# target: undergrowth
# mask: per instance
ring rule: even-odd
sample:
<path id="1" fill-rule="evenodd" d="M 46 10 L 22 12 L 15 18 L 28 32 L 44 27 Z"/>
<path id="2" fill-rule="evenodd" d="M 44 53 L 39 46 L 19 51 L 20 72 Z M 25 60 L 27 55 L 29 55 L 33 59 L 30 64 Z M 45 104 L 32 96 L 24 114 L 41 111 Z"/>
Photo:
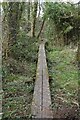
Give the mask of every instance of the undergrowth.
<path id="1" fill-rule="evenodd" d="M 49 75 L 50 83 L 50 87 L 51 95 L 52 105 L 51 105 L 53 110 L 57 110 L 58 112 L 58 109 L 62 109 L 69 108 L 69 109 L 73 107 L 74 105 L 76 110 L 79 106 L 78 99 L 78 69 L 76 59 L 76 51 L 75 49 L 71 49 L 69 46 L 59 47 L 54 46 L 50 46 L 50 44 L 48 45 L 46 45 L 47 60 L 48 64 Z M 64 112 L 62 113 L 65 113 L 65 109 Z M 74 112 L 73 114 L 75 114 Z M 67 114 L 67 111 L 66 112 Z"/>
<path id="2" fill-rule="evenodd" d="M 31 106 L 33 94 L 34 87 L 34 83 L 36 71 L 37 56 L 37 52 L 38 48 L 37 43 L 35 38 L 33 39 L 27 36 L 26 33 L 19 33 L 19 36 L 17 41 L 15 45 L 11 47 L 12 56 L 6 59 L 5 60 L 5 56 L 3 56 L 3 88 L 4 92 L 3 99 L 3 119 L 17 119 L 24 117 L 28 118 L 28 120 L 31 116 Z M 16 115 L 16 118 L 15 117 Z"/>

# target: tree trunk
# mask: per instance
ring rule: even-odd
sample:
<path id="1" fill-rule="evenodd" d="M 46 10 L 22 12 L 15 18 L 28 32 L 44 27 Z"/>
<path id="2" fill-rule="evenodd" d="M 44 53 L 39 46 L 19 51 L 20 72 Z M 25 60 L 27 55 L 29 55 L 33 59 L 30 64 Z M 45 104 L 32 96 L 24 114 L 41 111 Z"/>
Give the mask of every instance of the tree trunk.
<path id="1" fill-rule="evenodd" d="M 28 2 L 28 7 L 27 12 L 28 14 L 27 13 L 28 17 L 28 23 L 30 20 L 30 0 Z"/>
<path id="2" fill-rule="evenodd" d="M 19 29 L 20 20 L 22 15 L 23 9 L 23 3 L 15 2 L 9 2 L 9 6 L 8 10 L 9 8 L 8 15 L 8 19 L 7 17 L 8 21 L 8 27 L 9 31 L 8 36 L 8 40 L 9 52 L 9 56 L 11 56 L 11 46 L 13 46 L 16 42 L 17 36 Z"/>
<path id="3" fill-rule="evenodd" d="M 39 6 L 38 17 L 39 19 L 41 9 L 40 2 L 40 0 L 39 0 L 39 4 L 38 2 Z"/>
<path id="4" fill-rule="evenodd" d="M 18 23 L 17 24 L 18 12 L 19 4 L 17 3 L 11 3 L 10 1 L 9 5 L 9 9 L 8 20 L 9 34 L 9 44 L 10 46 L 14 44 L 16 40 L 17 33 L 17 29 Z"/>
<path id="5" fill-rule="evenodd" d="M 34 2 L 32 14 L 32 18 L 31 29 L 31 36 L 34 37 L 35 37 L 35 30 L 36 20 L 37 12 L 38 2 Z"/>
<path id="6" fill-rule="evenodd" d="M 44 18 L 42 23 L 40 31 L 37 36 L 37 38 L 39 38 L 43 29 L 45 21 L 45 18 Z"/>

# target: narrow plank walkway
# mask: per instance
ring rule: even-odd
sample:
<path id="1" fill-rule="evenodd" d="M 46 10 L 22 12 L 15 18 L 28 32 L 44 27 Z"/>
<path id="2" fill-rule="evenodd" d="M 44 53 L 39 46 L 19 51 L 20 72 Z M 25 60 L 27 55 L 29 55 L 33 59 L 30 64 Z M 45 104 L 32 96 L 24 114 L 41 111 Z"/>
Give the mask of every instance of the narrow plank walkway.
<path id="1" fill-rule="evenodd" d="M 35 85 L 33 98 L 31 112 L 32 110 L 32 116 L 33 114 L 34 118 L 53 118 L 52 111 L 50 107 L 51 105 L 51 100 L 49 86 L 49 81 L 48 72 L 46 60 L 45 49 L 45 44 L 42 42 L 40 45 L 39 49 L 38 60 L 37 68 L 36 79 Z"/>

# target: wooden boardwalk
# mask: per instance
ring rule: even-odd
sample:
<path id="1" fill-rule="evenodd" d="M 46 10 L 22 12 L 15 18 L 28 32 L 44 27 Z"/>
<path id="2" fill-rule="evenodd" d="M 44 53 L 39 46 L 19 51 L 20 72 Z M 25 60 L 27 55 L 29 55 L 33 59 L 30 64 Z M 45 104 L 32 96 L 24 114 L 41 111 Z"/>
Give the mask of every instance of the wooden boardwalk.
<path id="1" fill-rule="evenodd" d="M 51 100 L 49 86 L 49 81 L 48 72 L 46 60 L 45 50 L 44 43 L 42 42 L 39 47 L 38 61 L 37 68 L 36 79 L 34 91 L 32 105 L 32 109 L 31 107 L 32 114 L 34 118 L 53 118 L 52 111 L 50 105 L 51 107 Z"/>

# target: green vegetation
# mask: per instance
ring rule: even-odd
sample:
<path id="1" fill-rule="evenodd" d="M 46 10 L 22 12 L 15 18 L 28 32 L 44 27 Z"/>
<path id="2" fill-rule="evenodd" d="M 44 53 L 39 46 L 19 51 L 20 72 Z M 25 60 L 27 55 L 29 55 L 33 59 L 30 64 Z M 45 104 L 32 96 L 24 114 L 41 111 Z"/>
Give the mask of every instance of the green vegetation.
<path id="1" fill-rule="evenodd" d="M 11 51 L 13 52 L 13 58 L 9 58 L 8 60 L 4 60 L 5 64 L 3 64 L 3 82 L 4 80 L 3 85 L 4 94 L 3 101 L 3 109 L 4 115 L 3 113 L 3 118 L 7 119 L 7 118 L 11 119 L 13 118 L 18 119 L 16 118 L 24 117 L 24 116 L 28 118 L 28 120 L 31 115 L 31 109 L 30 111 L 32 100 L 34 88 L 34 80 L 36 75 L 36 71 L 37 53 L 37 46 L 36 42 L 33 41 L 32 38 L 22 35 L 18 37 L 20 38 L 19 39 L 16 44 L 12 47 Z M 35 44 L 35 49 L 34 47 Z"/>
<path id="2" fill-rule="evenodd" d="M 3 91 L 4 89 L 5 98 L 3 100 L 3 110 L 4 112 L 5 110 L 4 115 L 3 117 L 7 119 L 7 118 L 12 119 L 10 118 L 14 118 L 16 119 L 24 116 L 29 118 L 30 114 L 30 110 L 32 98 L 33 89 L 34 85 L 33 80 L 29 81 L 27 81 L 31 79 L 27 77 L 29 76 L 25 77 L 27 76 L 12 75 L 10 77 L 9 75 L 6 81 L 3 86 L 4 87 Z"/>
<path id="3" fill-rule="evenodd" d="M 46 43 L 46 52 L 49 72 L 50 82 L 50 86 L 52 105 L 51 104 L 53 111 L 63 108 L 65 109 L 65 113 L 68 113 L 65 108 L 67 108 L 74 114 L 70 117 L 74 118 L 73 117 L 75 113 L 73 112 L 72 111 L 74 106 L 76 112 L 77 111 L 79 106 L 78 99 L 78 74 L 80 71 L 80 5 L 79 3 L 73 4 L 74 3 L 54 2 L 49 2 L 41 3 L 40 1 L 34 2 L 27 1 L 29 2 L 27 2 L 2 2 L 0 5 L 0 9 L 2 12 L 1 16 L 2 18 L 2 34 L 3 38 L 2 43 L 2 62 L 3 88 L 4 92 L 3 97 L 3 119 L 25 119 L 22 117 L 26 117 L 28 119 L 32 118 L 31 117 L 31 105 L 32 101 L 35 82 L 36 70 L 36 66 L 38 58 L 38 47 L 42 40 L 47 42 Z M 57 115 L 62 114 L 58 111 Z"/>
<path id="4" fill-rule="evenodd" d="M 67 47 L 66 47 L 62 49 L 56 48 L 54 47 L 52 51 L 48 52 L 47 59 L 48 57 L 48 64 L 49 62 L 48 66 L 50 75 L 52 77 L 51 84 L 52 82 L 51 87 L 51 91 L 52 91 L 51 93 L 53 97 L 51 98 L 54 99 L 54 95 L 56 98 L 57 92 L 59 96 L 59 92 L 63 92 L 62 93 L 67 102 L 71 103 L 72 101 L 74 104 L 75 100 L 78 105 L 77 97 L 78 99 L 78 70 L 76 60 L 76 52 L 74 51 L 75 49 L 74 50 Z M 55 91 L 55 96 L 54 94 Z"/>
<path id="5" fill-rule="evenodd" d="M 61 46 L 73 44 L 73 45 L 75 44 L 76 45 L 79 40 L 78 35 L 79 37 L 79 28 L 80 24 L 79 23 L 80 15 L 78 13 L 78 6 L 76 5 L 74 5 L 70 3 L 65 3 L 59 2 L 59 3 L 57 2 L 53 3 L 49 2 L 51 3 L 46 3 L 45 8 L 45 13 L 48 19 L 47 24 L 48 22 L 48 27 L 47 25 L 48 29 L 47 32 L 49 32 L 49 34 L 47 37 L 49 38 L 50 35 L 50 38 L 52 38 L 52 40 L 56 41 L 56 44 L 59 44 Z M 53 28 L 55 32 L 52 31 Z"/>
<path id="6" fill-rule="evenodd" d="M 76 4 L 74 5 L 70 3 L 66 3 L 58 2 L 53 3 L 49 2 L 50 3 L 45 3 L 45 8 L 44 10 L 47 18 L 45 30 L 46 31 L 44 35 L 47 40 L 46 47 L 46 52 L 47 56 L 48 66 L 50 81 L 50 88 L 51 92 L 52 106 L 54 117 L 60 117 L 58 118 L 65 117 L 71 119 L 71 117 L 75 118 L 78 117 L 78 112 L 74 112 L 77 111 L 79 107 L 78 94 L 78 82 L 79 76 L 78 72 L 80 67 L 79 61 L 80 63 L 79 56 L 80 58 L 79 49 L 80 38 L 79 35 L 79 28 L 80 24 L 79 19 L 80 16 L 79 11 L 79 5 Z M 78 43 L 78 47 L 77 45 Z"/>
<path id="7" fill-rule="evenodd" d="M 4 32 L 3 33 L 3 53 L 2 57 L 3 61 L 3 67 L 2 65 L 3 71 L 3 88 L 4 92 L 3 97 L 3 106 L 2 104 L 3 110 L 3 119 L 18 119 L 26 117 L 27 119 L 31 118 L 31 107 L 33 94 L 34 88 L 34 84 L 36 73 L 37 54 L 38 49 L 38 45 L 36 37 L 32 37 L 27 35 L 27 33 L 31 30 L 30 25 L 30 24 L 27 18 L 27 14 L 30 14 L 28 10 L 27 9 L 28 4 L 24 2 L 3 2 L 2 5 L 3 10 L 2 11 L 3 19 L 2 24 L 3 22 L 3 28 L 2 28 Z"/>

